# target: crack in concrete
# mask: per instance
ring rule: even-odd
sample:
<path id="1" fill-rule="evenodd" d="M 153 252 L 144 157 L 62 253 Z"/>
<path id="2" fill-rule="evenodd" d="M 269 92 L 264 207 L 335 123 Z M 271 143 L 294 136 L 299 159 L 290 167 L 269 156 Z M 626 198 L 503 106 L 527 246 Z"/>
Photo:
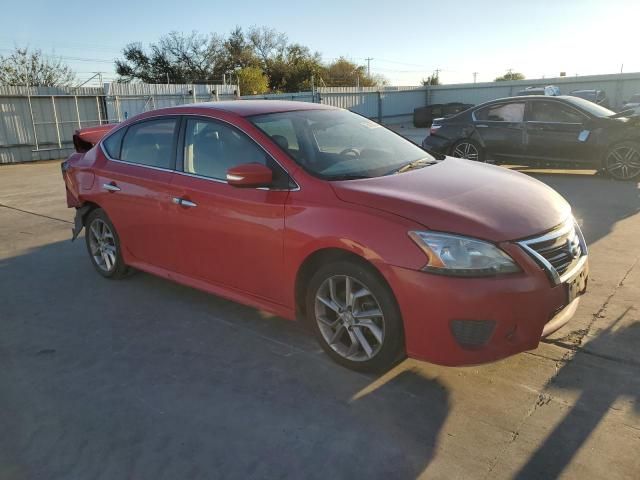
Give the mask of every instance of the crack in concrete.
<path id="1" fill-rule="evenodd" d="M 603 313 L 613 298 L 640 260 L 638 256 L 625 273 L 620 281 L 614 287 L 612 292 L 607 297 L 597 312 L 593 314 L 591 320 L 585 329 L 580 329 L 574 337 L 575 341 L 566 344 L 567 351 L 563 354 L 562 358 L 556 361 L 556 370 L 554 374 L 548 381 L 545 387 L 547 389 L 554 384 L 561 368 L 571 362 L 578 352 L 588 353 L 586 349 L 580 348 L 584 339 L 590 332 L 596 320 L 604 317 Z M 488 469 L 483 478 L 488 479 L 511 444 L 517 440 L 520 430 L 529 417 L 531 417 L 537 409 L 549 404 L 554 398 L 549 394 L 540 392 L 534 404 L 523 416 L 510 438 L 496 456 L 489 462 Z"/>
<path id="2" fill-rule="evenodd" d="M 0 203 L 0 207 L 9 209 L 15 211 L 36 216 L 70 224 L 73 225 L 73 222 L 71 221 L 66 220 L 38 213 L 25 210 L 15 207 Z"/>

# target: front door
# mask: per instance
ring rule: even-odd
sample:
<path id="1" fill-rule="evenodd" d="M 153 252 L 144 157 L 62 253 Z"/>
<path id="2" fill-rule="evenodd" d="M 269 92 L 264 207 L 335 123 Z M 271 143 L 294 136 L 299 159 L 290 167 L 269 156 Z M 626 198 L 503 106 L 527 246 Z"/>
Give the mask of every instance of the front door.
<path id="1" fill-rule="evenodd" d="M 526 153 L 528 157 L 539 160 L 560 161 L 587 162 L 591 160 L 592 152 L 597 151 L 592 146 L 595 139 L 591 133 L 585 128 L 584 123 L 589 119 L 586 115 L 558 101 L 548 100 L 531 100 L 526 116 Z"/>
<path id="2" fill-rule="evenodd" d="M 487 158 L 500 157 L 521 157 L 524 153 L 524 121 L 525 101 L 508 102 L 489 105 L 474 112 L 474 127 L 486 150 Z"/>
<path id="3" fill-rule="evenodd" d="M 183 139 L 179 155 L 182 160 L 182 172 L 176 173 L 172 186 L 180 201 L 172 207 L 177 240 L 177 271 L 188 276 L 243 291 L 276 302 L 284 302 L 284 292 L 282 287 L 283 265 L 284 206 L 289 192 L 286 174 L 265 151 L 244 133 L 224 122 L 198 117 L 185 117 Z M 274 170 L 274 183 L 272 188 L 237 188 L 226 183 L 226 171 L 232 166 L 253 162 L 265 164 Z"/>

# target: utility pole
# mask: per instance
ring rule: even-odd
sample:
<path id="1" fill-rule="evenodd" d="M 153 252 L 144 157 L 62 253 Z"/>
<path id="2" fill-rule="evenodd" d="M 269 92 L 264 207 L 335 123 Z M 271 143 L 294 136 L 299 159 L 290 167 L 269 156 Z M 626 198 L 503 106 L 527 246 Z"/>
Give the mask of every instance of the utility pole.
<path id="1" fill-rule="evenodd" d="M 480 72 L 473 72 L 473 81 L 474 85 L 476 83 L 477 75 Z"/>
<path id="2" fill-rule="evenodd" d="M 367 61 L 367 76 L 369 77 L 371 76 L 370 71 L 370 62 L 375 59 L 374 58 L 368 57 L 364 59 Z"/>

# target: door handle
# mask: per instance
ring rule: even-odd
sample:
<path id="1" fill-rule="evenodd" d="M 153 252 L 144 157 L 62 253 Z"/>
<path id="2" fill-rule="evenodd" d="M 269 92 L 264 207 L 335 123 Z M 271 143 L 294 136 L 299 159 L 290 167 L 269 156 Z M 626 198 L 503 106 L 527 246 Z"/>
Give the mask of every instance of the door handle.
<path id="1" fill-rule="evenodd" d="M 477 124 L 476 127 L 479 128 L 488 128 L 488 125 L 484 124 Z"/>
<path id="2" fill-rule="evenodd" d="M 114 183 L 104 183 L 102 187 L 106 190 L 110 192 L 117 192 L 122 190 Z"/>
<path id="3" fill-rule="evenodd" d="M 177 205 L 190 208 L 196 207 L 197 205 L 196 203 L 179 197 L 172 197 L 172 202 Z"/>

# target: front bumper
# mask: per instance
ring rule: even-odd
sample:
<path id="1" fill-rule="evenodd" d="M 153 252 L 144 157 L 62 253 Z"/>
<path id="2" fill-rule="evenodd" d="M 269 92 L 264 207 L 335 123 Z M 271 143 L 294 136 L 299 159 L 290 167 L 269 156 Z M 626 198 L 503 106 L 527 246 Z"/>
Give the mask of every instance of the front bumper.
<path id="1" fill-rule="evenodd" d="M 552 285 L 544 271 L 521 250 L 515 246 L 509 253 L 523 268 L 524 272 L 500 277 L 472 278 L 447 277 L 393 266 L 389 281 L 398 301 L 402 313 L 405 332 L 405 343 L 408 356 L 418 359 L 449 366 L 473 365 L 495 361 L 517 353 L 536 348 L 542 336 L 546 336 L 568 322 L 575 312 L 579 302 L 579 297 L 567 304 L 567 284 Z"/>

